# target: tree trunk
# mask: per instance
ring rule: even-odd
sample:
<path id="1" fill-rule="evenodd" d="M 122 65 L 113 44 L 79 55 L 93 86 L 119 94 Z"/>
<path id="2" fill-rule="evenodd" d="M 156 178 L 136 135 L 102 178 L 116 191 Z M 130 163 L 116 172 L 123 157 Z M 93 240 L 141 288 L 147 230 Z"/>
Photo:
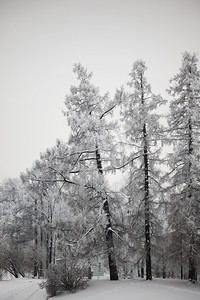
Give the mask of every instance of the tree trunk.
<path id="1" fill-rule="evenodd" d="M 189 280 L 194 283 L 198 282 L 197 281 L 197 271 L 196 267 L 195 250 L 194 232 L 194 228 L 192 228 L 192 230 L 190 240 L 190 245 L 189 264 Z M 191 119 L 189 119 L 188 124 L 188 153 L 190 157 L 193 153 L 193 148 L 192 129 L 192 124 Z M 192 184 L 191 167 L 192 169 L 191 161 L 189 161 L 188 174 L 189 183 L 188 186 L 188 197 L 189 205 L 193 205 L 191 203 L 193 199 L 192 198 L 193 191 L 192 190 Z"/>
<path id="2" fill-rule="evenodd" d="M 43 249 L 45 237 L 44 228 L 45 227 L 44 224 L 44 214 L 41 214 L 40 219 L 40 249 Z M 44 277 L 44 270 L 45 266 L 43 264 L 43 256 L 41 256 L 38 260 L 38 278 Z M 43 199 L 42 194 L 40 200 L 41 210 L 44 211 Z M 43 196 L 45 196 L 45 192 L 43 192 Z"/>
<path id="3" fill-rule="evenodd" d="M 20 275 L 24 278 L 25 277 L 25 273 L 23 271 L 19 270 L 18 270 Z"/>
<path id="4" fill-rule="evenodd" d="M 143 142 L 144 146 L 143 150 L 144 168 L 144 178 L 145 176 L 144 183 L 144 196 L 145 216 L 145 244 L 146 264 L 146 280 L 151 280 L 152 278 L 151 263 L 151 251 L 150 230 L 150 219 L 149 190 L 149 175 L 148 154 L 148 150 L 147 133 L 145 120 L 144 118 L 143 131 Z M 144 109 L 144 101 L 145 103 L 144 94 L 143 80 L 143 76 L 141 73 L 141 79 L 140 83 L 141 91 L 141 102 Z M 143 112 L 143 116 L 145 119 L 144 110 Z"/>
<path id="5" fill-rule="evenodd" d="M 54 235 L 54 241 L 53 245 L 54 243 L 53 250 L 53 264 L 57 263 L 56 262 L 56 243 L 57 237 L 58 236 Z"/>
<path id="6" fill-rule="evenodd" d="M 183 265 L 181 263 L 181 281 L 183 278 Z"/>
<path id="7" fill-rule="evenodd" d="M 182 238 L 181 241 L 181 254 L 180 252 L 181 260 L 181 266 L 180 267 L 181 279 L 183 279 L 183 256 L 182 243 Z"/>
<path id="8" fill-rule="evenodd" d="M 49 252 L 49 264 L 51 264 L 53 259 L 53 234 L 51 229 L 50 235 L 50 239 Z"/>
<path id="9" fill-rule="evenodd" d="M 152 278 L 151 265 L 151 251 L 150 232 L 150 218 L 149 199 L 149 178 L 148 159 L 148 152 L 147 141 L 146 124 L 144 124 L 143 128 L 144 148 L 144 171 L 145 179 L 144 188 L 145 196 L 144 200 L 145 210 L 145 243 L 146 263 L 146 280 L 151 280 Z"/>
<path id="10" fill-rule="evenodd" d="M 142 258 L 141 265 L 141 278 L 144 278 L 144 262 Z"/>
<path id="11" fill-rule="evenodd" d="M 108 200 L 106 195 L 102 192 L 102 199 L 104 203 L 103 205 L 103 209 L 106 216 L 107 222 L 106 228 L 105 229 L 106 241 L 108 253 L 108 259 L 110 274 L 110 280 L 118 280 L 118 272 L 116 263 L 114 247 L 113 236 L 112 228 L 111 219 L 110 213 Z M 102 164 L 100 154 L 97 147 L 96 152 L 96 159 L 98 171 L 98 172 L 102 178 L 103 176 Z"/>
<path id="12" fill-rule="evenodd" d="M 113 235 L 111 224 L 110 214 L 108 200 L 106 199 L 105 198 L 103 208 L 107 218 L 107 225 L 105 231 L 106 235 L 106 239 L 108 252 L 108 258 L 110 274 L 110 280 L 118 280 L 118 273 L 116 264 L 114 248 Z"/>
<path id="13" fill-rule="evenodd" d="M 163 261 L 162 274 L 163 279 L 166 279 L 166 270 L 165 257 L 163 257 Z"/>
<path id="14" fill-rule="evenodd" d="M 13 262 L 9 257 L 8 260 L 10 263 L 12 272 L 11 270 L 10 273 L 14 275 L 15 279 L 16 278 L 20 277 L 18 276 L 18 272 L 17 268 L 16 268 L 14 263 Z"/>
<path id="15" fill-rule="evenodd" d="M 140 270 L 140 266 L 138 261 L 137 268 L 138 277 L 141 277 Z"/>
<path id="16" fill-rule="evenodd" d="M 46 269 L 52 263 L 53 259 L 53 231 L 51 227 L 52 225 L 52 217 L 53 219 L 52 210 L 52 206 L 49 199 L 48 206 L 48 226 L 46 240 L 47 257 L 46 260 Z"/>
<path id="17" fill-rule="evenodd" d="M 37 228 L 38 220 L 38 209 L 37 204 L 38 206 L 37 200 L 35 197 L 35 219 L 34 234 L 35 250 L 35 255 L 33 269 L 33 275 L 35 278 L 38 274 L 38 263 L 37 258 L 38 252 L 37 254 L 38 248 L 38 232 Z"/>
<path id="18" fill-rule="evenodd" d="M 44 257 L 40 257 L 38 261 L 38 278 L 40 278 L 44 276 L 43 263 L 42 258 Z M 40 229 L 40 247 L 42 250 L 43 246 L 43 227 L 41 224 Z"/>
<path id="19" fill-rule="evenodd" d="M 190 282 L 195 283 L 197 282 L 197 272 L 196 263 L 194 247 L 195 247 L 194 242 L 194 236 L 192 236 L 191 239 L 190 251 L 189 262 L 189 278 Z"/>
<path id="20" fill-rule="evenodd" d="M 89 261 L 88 272 L 88 279 L 91 280 L 92 278 L 92 273 L 91 264 Z"/>
<path id="21" fill-rule="evenodd" d="M 46 269 L 48 269 L 49 263 L 49 234 L 47 231 L 46 236 Z"/>

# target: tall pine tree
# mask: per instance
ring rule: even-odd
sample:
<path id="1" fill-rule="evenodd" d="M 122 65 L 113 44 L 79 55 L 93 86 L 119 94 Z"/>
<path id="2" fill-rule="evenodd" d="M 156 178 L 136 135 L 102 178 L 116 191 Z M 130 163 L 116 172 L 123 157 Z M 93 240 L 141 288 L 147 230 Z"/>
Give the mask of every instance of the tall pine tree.
<path id="1" fill-rule="evenodd" d="M 79 84 L 71 87 L 71 93 L 67 95 L 65 103 L 67 109 L 66 114 L 69 125 L 71 129 L 71 135 L 69 141 L 71 149 L 71 156 L 76 156 L 75 168 L 82 174 L 79 177 L 79 183 L 83 186 L 91 185 L 99 196 L 100 205 L 104 214 L 105 236 L 108 254 L 108 260 L 110 272 L 110 280 L 118 280 L 118 273 L 116 263 L 112 228 L 111 219 L 111 215 L 108 196 L 106 192 L 106 185 L 103 167 L 103 160 L 107 164 L 114 155 L 114 146 L 112 142 L 111 130 L 114 129 L 113 124 L 107 122 L 105 117 L 116 105 L 110 102 L 107 94 L 103 97 L 99 94 L 99 90 L 90 82 L 92 75 L 81 64 L 76 64 L 74 67 L 74 72 L 77 76 Z"/>
<path id="2" fill-rule="evenodd" d="M 144 254 L 146 262 L 146 280 L 152 280 L 151 254 L 151 224 L 152 208 L 153 199 L 156 200 L 160 186 L 158 179 L 159 171 L 157 167 L 160 161 L 159 154 L 159 140 L 162 139 L 163 129 L 159 122 L 160 116 L 156 113 L 156 109 L 165 102 L 159 95 L 157 96 L 152 93 L 150 84 L 148 84 L 145 76 L 146 66 L 144 61 L 139 60 L 134 63 L 130 74 L 131 78 L 129 85 L 132 91 L 124 95 L 122 105 L 122 117 L 124 124 L 129 155 L 128 161 L 132 163 L 129 187 L 129 191 L 131 191 L 130 198 L 134 207 L 137 202 L 138 211 L 143 212 L 137 214 L 143 219 L 144 225 Z"/>
<path id="3" fill-rule="evenodd" d="M 184 250 L 187 254 L 189 267 L 189 279 L 193 282 L 197 282 L 197 252 L 198 234 L 197 229 L 199 226 L 200 220 L 199 216 L 200 210 L 199 192 L 200 174 L 199 154 L 200 144 L 200 73 L 198 69 L 198 59 L 196 54 L 191 54 L 187 52 L 183 53 L 182 65 L 178 74 L 171 79 L 171 85 L 168 93 L 173 97 L 170 106 L 170 114 L 168 120 L 170 132 L 170 138 L 173 144 L 173 153 L 170 157 L 170 165 L 172 169 L 171 177 L 172 183 L 171 203 L 174 208 L 173 214 L 178 206 L 178 213 L 176 213 L 176 218 L 171 218 L 171 227 L 175 230 L 181 227 L 182 229 L 181 236 L 183 236 L 185 246 Z M 182 250 L 180 255 L 183 255 Z"/>

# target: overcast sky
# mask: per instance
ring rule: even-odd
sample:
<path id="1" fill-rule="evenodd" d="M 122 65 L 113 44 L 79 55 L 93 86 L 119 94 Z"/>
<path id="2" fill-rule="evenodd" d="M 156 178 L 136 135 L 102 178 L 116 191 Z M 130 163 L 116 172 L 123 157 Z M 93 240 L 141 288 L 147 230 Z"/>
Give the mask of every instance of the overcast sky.
<path id="1" fill-rule="evenodd" d="M 116 88 L 130 80 L 128 75 L 134 61 L 141 58 L 146 61 L 148 68 L 147 76 L 153 91 L 166 97 L 165 89 L 169 87 L 169 79 L 177 73 L 181 63 L 181 52 L 187 51 L 200 53 L 200 0 L 0 0 L 0 139 L 1 143 L 0 152 L 0 180 L 9 177 L 16 177 L 27 168 L 31 167 L 34 161 L 39 158 L 39 154 L 55 144 L 57 138 L 67 140 L 68 132 L 66 121 L 62 113 L 65 96 L 69 91 L 70 85 L 76 83 L 72 69 L 74 63 L 80 62 L 93 73 L 93 82 L 98 85 L 102 93 L 108 90 L 113 97 Z"/>

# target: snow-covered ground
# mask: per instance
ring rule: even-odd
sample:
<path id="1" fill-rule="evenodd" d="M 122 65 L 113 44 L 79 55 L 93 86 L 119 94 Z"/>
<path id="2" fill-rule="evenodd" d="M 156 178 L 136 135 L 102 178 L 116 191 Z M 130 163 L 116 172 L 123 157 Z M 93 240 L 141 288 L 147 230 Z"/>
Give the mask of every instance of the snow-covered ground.
<path id="1" fill-rule="evenodd" d="M 200 286 L 195 286 L 185 281 L 175 280 L 165 280 L 155 279 L 150 282 L 145 280 L 137 279 L 131 279 L 116 281 L 111 281 L 104 279 L 95 280 L 95 279 L 90 282 L 90 285 L 88 289 L 78 292 L 74 294 L 67 294 L 56 297 L 50 299 L 65 300 L 135 300 L 146 300 L 144 299 L 153 300 L 195 300 L 200 299 Z"/>
<path id="2" fill-rule="evenodd" d="M 155 279 L 150 282 L 140 279 L 130 279 L 115 281 L 110 281 L 106 278 L 102 278 L 98 279 L 94 278 L 90 283 L 89 287 L 85 290 L 79 291 L 73 294 L 65 293 L 56 297 L 49 298 L 53 300 L 126 300 L 131 300 L 135 299 L 140 300 L 195 300 L 200 299 L 200 285 L 194 285 L 186 281 L 167 279 L 164 280 L 160 279 Z M 0 281 L 0 300 L 46 300 L 48 298 L 44 289 L 40 289 L 38 284 L 42 280 L 32 279 L 13 279 L 11 280 L 6 280 Z"/>
<path id="3" fill-rule="evenodd" d="M 0 281 L 0 300 L 44 300 L 48 299 L 47 296 L 46 292 L 44 289 L 40 289 L 39 284 L 42 280 L 34 279 L 20 279 L 22 278 L 18 279 L 4 280 Z"/>

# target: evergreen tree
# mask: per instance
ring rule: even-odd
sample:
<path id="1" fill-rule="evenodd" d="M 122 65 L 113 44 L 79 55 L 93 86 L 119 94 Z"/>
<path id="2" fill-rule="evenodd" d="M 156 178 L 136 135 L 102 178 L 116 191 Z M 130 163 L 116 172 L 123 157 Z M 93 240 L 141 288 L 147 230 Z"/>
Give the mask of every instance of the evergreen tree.
<path id="1" fill-rule="evenodd" d="M 198 69 L 198 59 L 196 54 L 191 54 L 186 51 L 183 55 L 182 64 L 178 74 L 171 79 L 171 85 L 168 93 L 173 97 L 170 106 L 170 114 L 168 120 L 170 132 L 170 138 L 173 144 L 173 154 L 170 155 L 170 165 L 172 169 L 171 176 L 172 185 L 171 200 L 174 217 L 171 217 L 171 224 L 172 230 L 177 230 L 181 228 L 182 243 L 187 245 L 184 250 L 188 252 L 189 274 L 189 279 L 193 282 L 197 282 L 197 245 L 199 238 L 197 230 L 199 226 L 200 220 L 199 215 L 200 211 L 199 192 L 199 185 L 200 179 L 199 174 L 200 166 L 199 162 L 200 132 L 200 73 Z"/>
<path id="2" fill-rule="evenodd" d="M 98 89 L 90 82 L 92 75 L 84 67 L 77 63 L 74 67 L 74 72 L 77 76 L 79 82 L 78 86 L 71 86 L 71 93 L 67 95 L 65 103 L 67 110 L 65 114 L 67 117 L 68 123 L 71 129 L 71 135 L 69 141 L 71 154 L 70 155 L 76 158 L 74 168 L 82 175 L 78 177 L 79 183 L 84 187 L 89 186 L 93 188 L 98 196 L 99 200 L 99 207 L 102 207 L 104 214 L 104 222 L 105 236 L 108 254 L 108 260 L 110 272 L 110 280 L 118 280 L 118 274 L 116 262 L 112 226 L 109 202 L 103 167 L 103 160 L 107 167 L 110 160 L 114 160 L 114 146 L 111 135 L 111 130 L 115 127 L 111 122 L 107 122 L 105 117 L 109 114 L 116 105 L 109 100 L 108 94 L 101 96 Z"/>
<path id="3" fill-rule="evenodd" d="M 32 205 L 30 199 L 23 186 L 19 179 L 7 179 L 0 187 L 0 216 L 1 224 L 0 237 L 1 247 L 0 260 L 1 264 L 0 268 L 5 270 L 17 277 L 20 275 L 24 276 L 25 271 L 31 271 L 26 269 L 26 262 L 25 251 L 28 247 L 33 238 L 32 213 Z"/>
<path id="4" fill-rule="evenodd" d="M 122 118 L 126 135 L 126 139 L 129 155 L 128 162 L 132 163 L 129 179 L 129 194 L 134 212 L 139 218 L 140 213 L 144 223 L 144 242 L 146 266 L 146 280 L 152 280 L 151 254 L 151 219 L 153 211 L 153 199 L 155 202 L 160 189 L 158 164 L 162 161 L 159 156 L 160 146 L 160 140 L 163 139 L 163 129 L 159 122 L 160 117 L 156 110 L 159 106 L 165 103 L 161 96 L 157 96 L 152 93 L 150 84 L 148 84 L 145 76 L 146 66 L 144 61 L 139 60 L 134 63 L 130 75 L 132 80 L 128 83 L 131 89 L 131 92 L 124 94 L 122 102 Z M 137 207 L 138 212 L 136 212 L 134 207 Z"/>

